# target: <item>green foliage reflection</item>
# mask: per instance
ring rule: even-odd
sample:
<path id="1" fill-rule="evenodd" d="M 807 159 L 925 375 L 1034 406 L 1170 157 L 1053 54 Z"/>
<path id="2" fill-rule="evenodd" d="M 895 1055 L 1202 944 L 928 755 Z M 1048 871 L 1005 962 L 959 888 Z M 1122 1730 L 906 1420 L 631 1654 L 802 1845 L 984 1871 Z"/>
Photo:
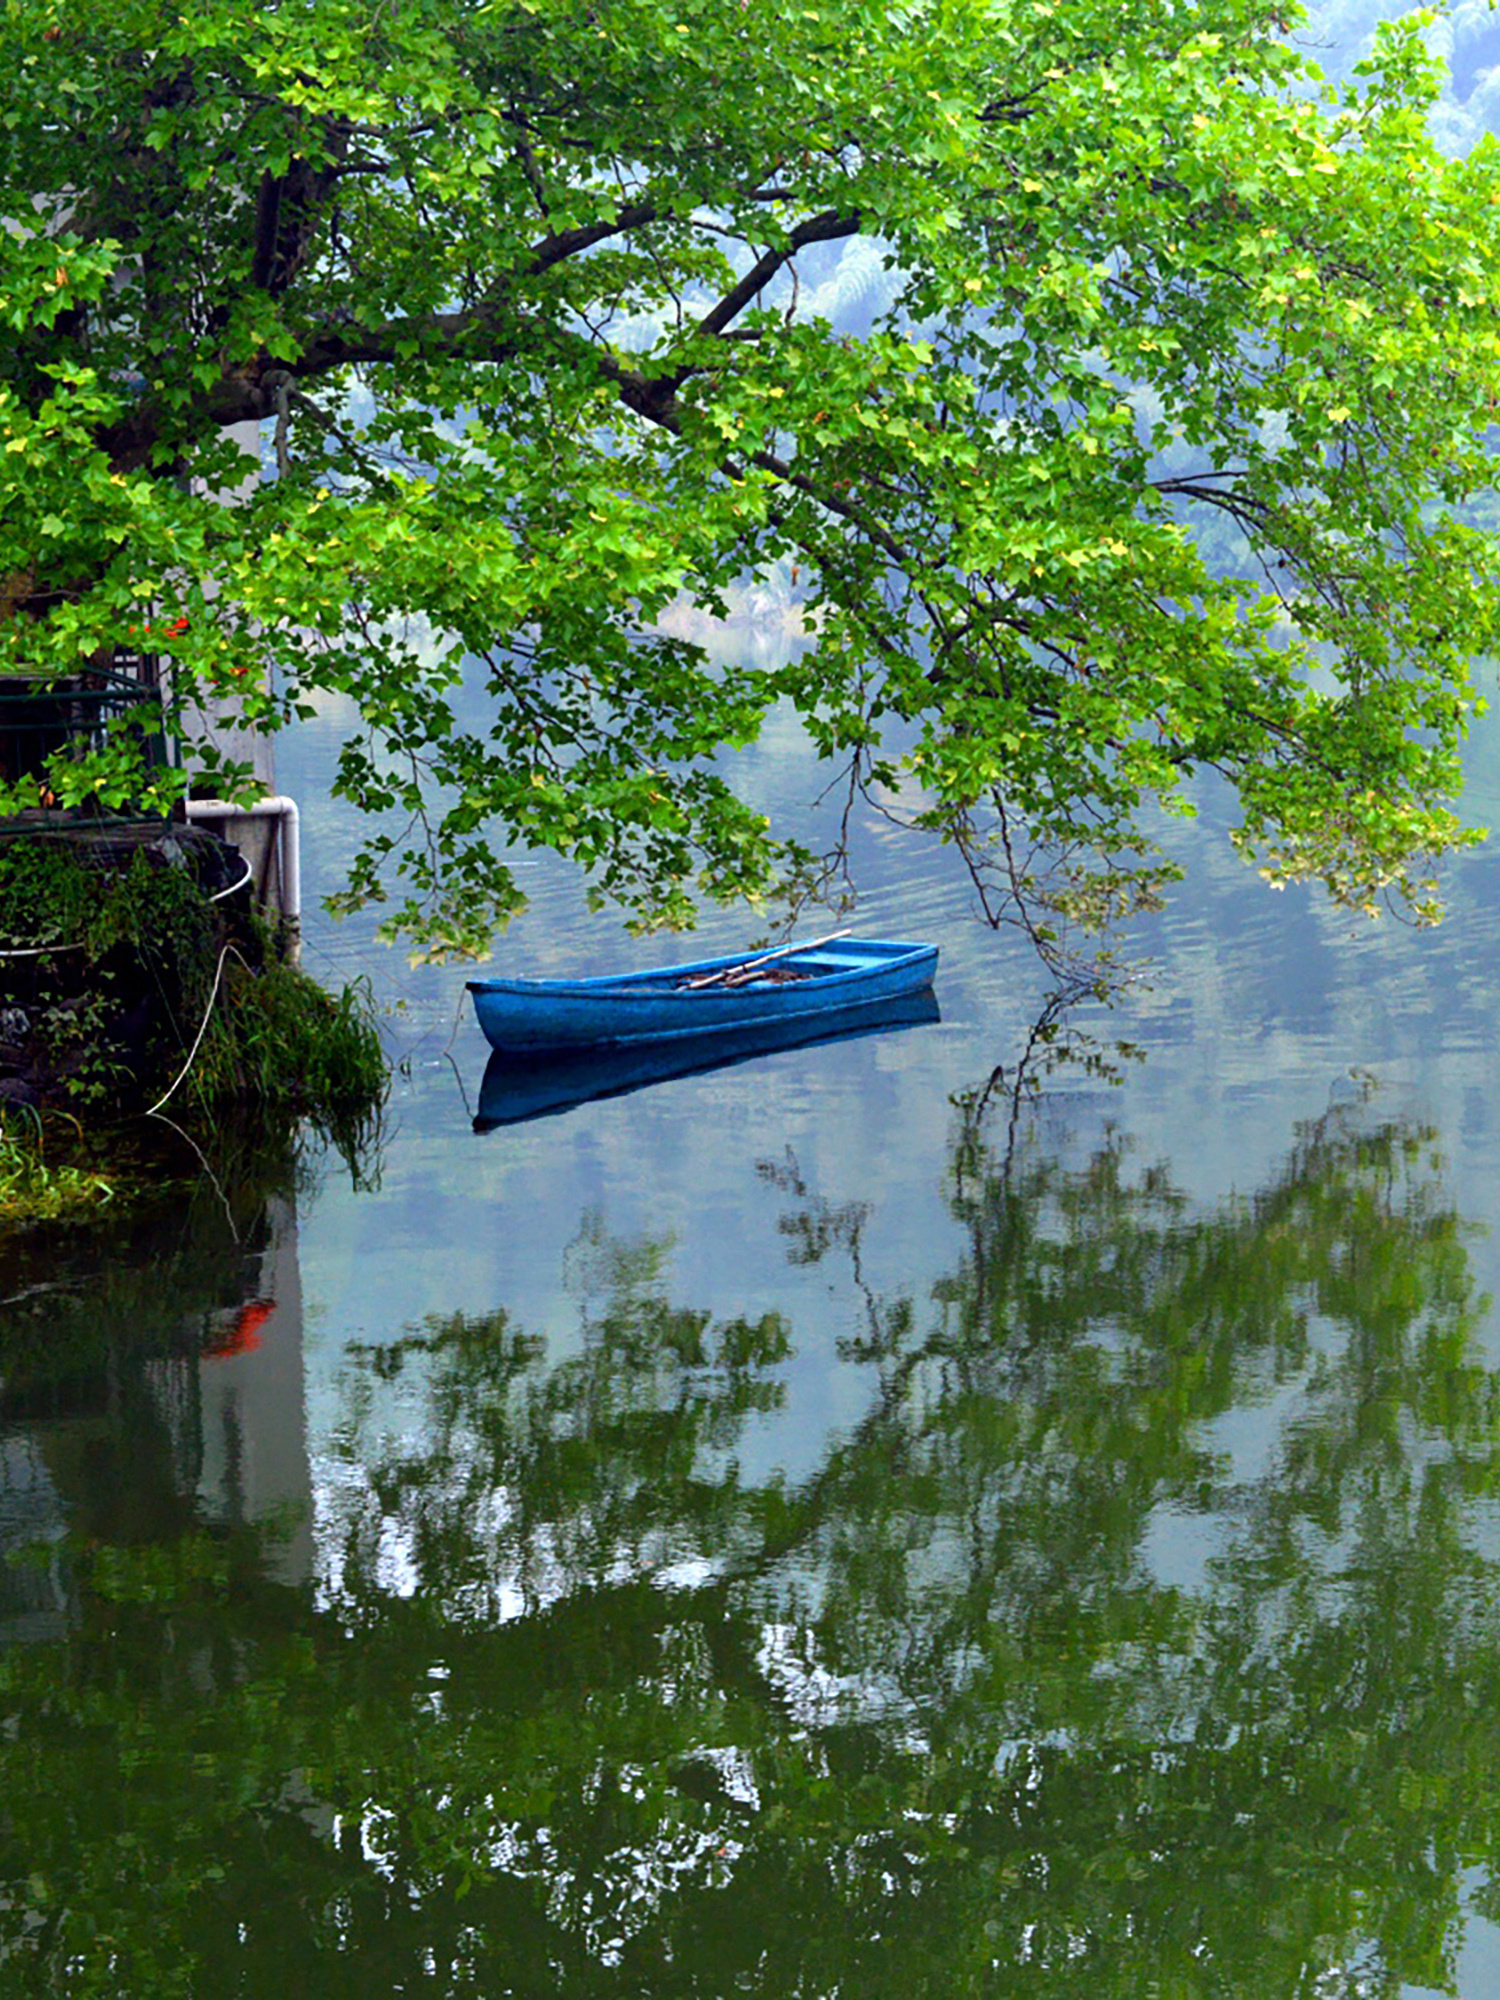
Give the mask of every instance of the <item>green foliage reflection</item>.
<path id="1" fill-rule="evenodd" d="M 1493 1525 L 1500 1468 L 1500 1378 L 1477 1350 L 1485 1312 L 1432 1133 L 1360 1116 L 1307 1125 L 1261 1189 L 1203 1210 L 1115 1133 L 1077 1159 L 978 1110 L 960 1119 L 947 1184 L 957 1250 L 930 1293 L 882 1296 L 867 1280 L 868 1209 L 819 1197 L 790 1158 L 761 1170 L 781 1192 L 786 1253 L 821 1270 L 849 1310 L 843 1365 L 865 1384 L 862 1411 L 799 1477 L 746 1470 L 797 1390 L 788 1362 L 823 1337 L 780 1316 L 726 1321 L 673 1298 L 669 1244 L 620 1244 L 587 1217 L 570 1263 L 577 1333 L 559 1356 L 505 1313 L 440 1319 L 352 1358 L 343 1420 L 320 1486 L 319 1579 L 300 1591 L 272 1585 L 252 1536 L 78 1549 L 76 1627 L 67 1642 L 0 1655 L 4 1785 L 0 1798 L 0 1963 L 70 1993 L 225 1992 L 387 1990 L 573 1995 L 1392 1994 L 1406 1981 L 1452 1992 L 1466 1871 L 1489 1872 L 1500 1818 L 1500 1624 Z"/>

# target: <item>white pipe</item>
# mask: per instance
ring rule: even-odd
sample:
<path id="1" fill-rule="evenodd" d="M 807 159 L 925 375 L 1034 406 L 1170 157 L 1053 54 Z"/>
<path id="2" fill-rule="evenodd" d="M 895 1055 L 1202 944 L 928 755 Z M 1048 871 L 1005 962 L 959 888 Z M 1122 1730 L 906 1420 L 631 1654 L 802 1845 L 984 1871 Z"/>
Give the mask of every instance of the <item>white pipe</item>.
<path id="1" fill-rule="evenodd" d="M 282 914 L 291 925 L 300 925 L 301 903 L 300 866 L 300 817 L 296 803 L 289 796 L 276 795 L 241 805 L 219 800 L 186 800 L 186 811 L 189 822 L 271 818 L 278 821 Z"/>

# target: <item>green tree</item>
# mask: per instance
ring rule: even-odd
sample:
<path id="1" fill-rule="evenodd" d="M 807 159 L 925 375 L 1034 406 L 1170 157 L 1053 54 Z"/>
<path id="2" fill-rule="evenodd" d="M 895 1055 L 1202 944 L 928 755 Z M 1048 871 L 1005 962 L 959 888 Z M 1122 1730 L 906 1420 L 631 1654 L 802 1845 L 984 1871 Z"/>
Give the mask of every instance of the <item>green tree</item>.
<path id="1" fill-rule="evenodd" d="M 480 946 L 521 899 L 503 844 L 559 849 L 638 921 L 686 922 L 694 896 L 751 894 L 802 874 L 811 859 L 735 790 L 726 757 L 789 700 L 825 758 L 959 847 L 998 916 L 1053 907 L 1096 919 L 1153 899 L 1173 871 L 1149 838 L 1154 802 L 1185 812 L 1184 777 L 1212 767 L 1238 789 L 1241 843 L 1275 881 L 1310 876 L 1361 908 L 1394 891 L 1431 911 L 1424 859 L 1467 838 L 1450 809 L 1475 657 L 1496 635 L 1494 557 L 1456 510 L 1488 481 L 1500 282 L 1493 145 L 1445 162 L 1425 129 L 1440 80 L 1415 24 L 1388 29 L 1347 86 L 1327 87 L 1285 40 L 1300 18 L 1283 0 L 1049 0 L 700 5 L 696 0 L 404 0 L 401 6 L 7 0 L 0 45 L 0 660 L 45 679 L 150 646 L 169 661 L 171 698 L 227 701 L 272 728 L 333 692 L 358 708 L 337 787 L 377 817 L 345 900 L 400 896 L 387 921 L 438 948 Z M 717 663 L 658 622 L 679 597 L 720 608 L 735 581 L 779 563 L 804 597 L 805 643 L 783 667 Z M 124 733 L 91 760 L 52 769 L 59 798 L 168 797 L 174 780 L 138 777 Z M 212 501 L 244 473 L 234 426 L 261 424 L 275 475 L 233 511 Z M 826 317 L 838 245 L 864 259 L 857 323 Z M 483 686 L 484 725 L 463 726 L 454 697 L 466 670 Z"/>

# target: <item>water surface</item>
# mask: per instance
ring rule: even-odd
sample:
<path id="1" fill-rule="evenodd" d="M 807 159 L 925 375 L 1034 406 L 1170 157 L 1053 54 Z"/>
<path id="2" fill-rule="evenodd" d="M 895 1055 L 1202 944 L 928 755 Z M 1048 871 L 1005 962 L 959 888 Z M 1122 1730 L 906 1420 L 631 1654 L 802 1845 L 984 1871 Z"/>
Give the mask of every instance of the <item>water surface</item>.
<path id="1" fill-rule="evenodd" d="M 427 1992 L 477 1995 L 1466 1994 L 1500 1991 L 1495 1850 L 1500 1831 L 1500 1346 L 1494 1308 L 1500 1114 L 1491 1049 L 1500 883 L 1488 848 L 1453 874 L 1451 923 L 1436 935 L 1351 924 L 1302 894 L 1271 895 L 1226 852 L 1212 799 L 1174 909 L 1135 943 L 1155 968 L 1114 1006 L 1046 1016 L 1044 982 L 1024 951 L 984 932 L 938 856 L 873 823 L 862 836 L 860 929 L 937 941 L 941 1021 L 765 1057 L 477 1135 L 471 1125 L 486 1054 L 454 973 L 410 972 L 360 930 L 309 922 L 308 964 L 330 979 L 369 974 L 401 1066 L 378 1188 L 248 1172 L 103 1237 L 51 1236 L 0 1261 L 0 1985 L 74 1994 Z M 535 868 L 536 903 L 503 947 L 505 965 L 582 972 L 629 960 L 558 873 Z M 308 875 L 327 877 L 349 835 L 331 807 L 308 809 Z M 337 717 L 283 764 L 287 789 L 317 799 Z M 1500 809 L 1500 739 L 1485 735 L 1473 757 L 1473 813 Z M 748 782 L 793 793 L 807 774 L 785 753 L 747 764 Z M 704 952 L 751 934 L 716 918 Z"/>

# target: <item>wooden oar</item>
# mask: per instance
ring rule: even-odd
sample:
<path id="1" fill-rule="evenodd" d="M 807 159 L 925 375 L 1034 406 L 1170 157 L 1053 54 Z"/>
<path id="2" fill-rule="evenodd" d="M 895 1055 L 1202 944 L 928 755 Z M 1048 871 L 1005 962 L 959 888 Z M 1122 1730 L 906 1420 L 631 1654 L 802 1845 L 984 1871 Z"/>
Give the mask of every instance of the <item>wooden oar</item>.
<path id="1" fill-rule="evenodd" d="M 682 982 L 679 990 L 696 990 L 718 985 L 733 986 L 751 979 L 763 966 L 791 954 L 813 951 L 849 935 L 850 927 L 811 941 L 792 942 L 754 959 Z"/>

